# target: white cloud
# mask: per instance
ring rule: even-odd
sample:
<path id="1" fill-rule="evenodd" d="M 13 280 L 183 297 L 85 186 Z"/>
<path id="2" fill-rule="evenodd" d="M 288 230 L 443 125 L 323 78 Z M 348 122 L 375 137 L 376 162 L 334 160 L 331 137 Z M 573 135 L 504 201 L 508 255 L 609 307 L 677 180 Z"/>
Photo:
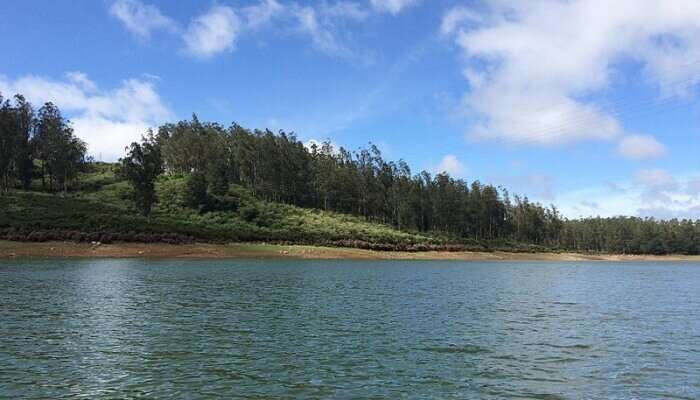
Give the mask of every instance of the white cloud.
<path id="1" fill-rule="evenodd" d="M 195 57 L 205 59 L 226 51 L 230 51 L 234 48 L 236 39 L 241 29 L 241 22 L 239 18 L 232 8 L 224 6 L 214 6 L 207 12 L 193 19 L 188 26 L 187 30 L 183 35 L 186 53 Z"/>
<path id="2" fill-rule="evenodd" d="M 447 11 L 443 17 L 441 24 L 440 31 L 442 35 L 448 35 L 453 33 L 464 23 L 468 21 L 477 21 L 480 19 L 478 14 L 467 8 L 462 6 L 457 6 Z"/>
<path id="3" fill-rule="evenodd" d="M 78 86 L 84 91 L 90 93 L 97 91 L 97 86 L 94 82 L 90 80 L 86 74 L 78 71 L 74 71 L 66 73 L 66 78 Z"/>
<path id="4" fill-rule="evenodd" d="M 118 0 L 111 4 L 110 11 L 111 15 L 120 20 L 129 31 L 141 38 L 148 39 L 153 31 L 158 30 L 176 30 L 176 25 L 173 20 L 163 15 L 157 7 L 145 4 L 139 0 Z"/>
<path id="5" fill-rule="evenodd" d="M 336 154 L 340 150 L 340 146 L 333 142 L 328 139 L 324 140 L 310 139 L 303 143 L 303 144 L 306 149 L 311 151 L 314 145 L 315 147 L 316 145 L 317 151 L 321 151 L 322 147 L 323 147 L 325 142 L 329 142 L 331 149 L 331 153 Z"/>
<path id="6" fill-rule="evenodd" d="M 0 76 L 0 93 L 21 93 L 38 108 L 46 102 L 52 101 L 72 122 L 76 135 L 88 143 L 88 150 L 90 154 L 105 160 L 115 160 L 123 155 L 125 146 L 133 141 L 138 140 L 148 127 L 153 127 L 172 117 L 172 113 L 163 102 L 151 82 L 135 79 L 125 80 L 115 89 L 107 91 L 100 90 L 84 73 L 74 72 L 68 74 L 68 79 L 64 81 L 29 75 L 13 81 Z"/>
<path id="7" fill-rule="evenodd" d="M 635 183 L 648 190 L 661 191 L 670 191 L 677 190 L 678 185 L 674 177 L 668 172 L 662 169 L 645 169 L 637 172 L 634 177 Z"/>
<path id="8" fill-rule="evenodd" d="M 438 165 L 434 166 L 431 170 L 435 173 L 441 173 L 446 172 L 454 177 L 459 177 L 463 175 L 466 169 L 463 163 L 454 155 L 448 154 L 443 157 Z"/>
<path id="9" fill-rule="evenodd" d="M 370 0 L 370 3 L 373 8 L 374 9 L 379 12 L 386 12 L 395 15 L 412 6 L 416 5 L 418 2 L 418 0 Z"/>
<path id="10" fill-rule="evenodd" d="M 291 26 L 309 37 L 316 49 L 329 55 L 368 62 L 368 56 L 360 54 L 345 42 L 353 35 L 347 28 L 347 23 L 362 21 L 375 14 L 387 12 L 395 14 L 410 6 L 416 4 L 419 0 L 392 0 L 384 1 L 372 0 L 368 3 L 343 0 L 314 2 L 302 5 L 293 1 L 284 4 L 278 0 L 259 0 L 254 4 L 236 8 L 222 5 L 215 5 L 207 12 L 192 19 L 189 23 L 187 29 L 183 32 L 172 19 L 163 15 L 155 6 L 145 4 L 139 0 L 115 0 L 110 9 L 111 14 L 121 20 L 128 29 L 141 38 L 148 38 L 152 31 L 160 29 L 178 34 L 184 42 L 184 53 L 204 60 L 225 52 L 234 50 L 236 42 L 244 35 L 272 26 L 271 21 L 280 22 L 274 26 L 285 30 Z"/>
<path id="11" fill-rule="evenodd" d="M 690 84 L 700 82 L 700 63 L 687 63 L 700 58 L 700 2 L 693 0 L 647 0 L 642 7 L 638 0 L 568 0 L 509 1 L 493 0 L 487 3 L 487 11 L 473 12 L 480 17 L 475 20 L 464 11 L 452 10 L 445 14 L 441 31 L 454 32 L 456 42 L 466 57 L 465 75 L 471 87 L 463 102 L 468 111 L 477 115 L 480 120 L 468 131 L 471 136 L 528 144 L 554 144 L 583 139 L 612 139 L 622 134 L 623 129 L 612 111 L 603 108 L 592 99 L 609 85 L 621 61 L 637 62 L 644 70 L 644 77 L 661 89 L 662 94 L 679 94 Z M 470 21 L 467 27 L 460 24 L 466 19 Z"/>
<path id="12" fill-rule="evenodd" d="M 209 58 L 220 53 L 233 50 L 240 33 L 247 30 L 252 31 L 263 27 L 276 16 L 283 15 L 288 9 L 276 0 L 261 0 L 256 4 L 240 8 L 236 10 L 228 6 L 215 5 L 205 13 L 194 18 L 190 22 L 186 31 L 182 32 L 174 21 L 161 13 L 159 9 L 152 5 L 147 5 L 138 0 L 116 0 L 110 8 L 110 13 L 122 21 L 127 29 L 141 38 L 148 38 L 152 31 L 160 29 L 180 34 L 184 42 L 186 54 L 202 59 Z"/>
<path id="13" fill-rule="evenodd" d="M 268 23 L 272 18 L 285 12 L 286 7 L 278 2 L 277 0 L 261 0 L 258 4 L 246 7 L 241 9 L 241 13 L 245 18 L 246 24 L 246 28 L 251 29 L 256 29 Z"/>
<path id="14" fill-rule="evenodd" d="M 653 136 L 647 135 L 630 135 L 622 138 L 618 145 L 618 153 L 624 157 L 630 159 L 638 159 L 636 160 L 658 158 L 666 155 L 667 151 L 665 146 L 656 140 Z"/>
<path id="15" fill-rule="evenodd" d="M 623 215 L 663 218 L 700 218 L 700 174 L 696 172 L 680 174 L 672 174 L 662 169 L 648 169 L 637 171 L 629 180 L 614 183 L 614 190 L 608 185 L 576 190 L 556 196 L 555 202 L 567 217 L 572 218 L 598 215 L 605 217 Z"/>

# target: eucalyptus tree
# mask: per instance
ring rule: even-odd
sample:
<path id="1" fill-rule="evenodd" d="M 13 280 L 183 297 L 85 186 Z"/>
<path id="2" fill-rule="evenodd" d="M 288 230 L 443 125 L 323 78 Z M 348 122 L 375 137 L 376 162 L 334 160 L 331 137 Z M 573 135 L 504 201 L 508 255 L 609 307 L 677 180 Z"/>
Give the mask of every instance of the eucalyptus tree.
<path id="1" fill-rule="evenodd" d="M 10 171 L 12 159 L 16 146 L 14 117 L 9 101 L 3 99 L 0 93 L 0 192 L 6 192 L 10 184 Z"/>
<path id="2" fill-rule="evenodd" d="M 40 161 L 41 165 L 42 187 L 46 189 L 46 175 L 49 179 L 49 189 L 53 190 L 58 187 L 66 192 L 70 183 L 76 178 L 79 170 L 86 160 L 87 146 L 85 142 L 75 136 L 69 121 L 62 116 L 57 106 L 48 101 L 39 110 L 34 134 L 32 141 L 34 152 L 34 157 Z M 25 109 L 20 115 L 24 115 L 20 119 L 26 118 L 29 110 Z M 19 125 L 27 125 L 25 129 L 30 129 L 26 120 Z"/>
<path id="3" fill-rule="evenodd" d="M 31 141 L 36 123 L 34 113 L 34 109 L 24 96 L 17 94 L 15 97 L 15 111 L 17 131 L 17 145 L 14 158 L 14 162 L 16 171 L 16 176 L 20 183 L 23 189 L 27 190 L 30 188 L 33 172 L 33 158 L 31 145 Z"/>
<path id="4" fill-rule="evenodd" d="M 145 137 L 143 137 L 141 143 L 134 142 L 128 147 L 126 156 L 120 160 L 119 174 L 129 182 L 133 189 L 133 200 L 135 205 L 141 212 L 144 216 L 148 216 L 151 212 L 153 204 L 157 201 L 155 186 L 155 182 L 157 178 L 163 171 L 163 162 L 160 147 L 150 130 Z"/>
<path id="5" fill-rule="evenodd" d="M 39 109 L 38 114 L 35 136 L 33 138 L 34 157 L 40 162 L 41 170 L 42 188 L 46 190 L 46 179 L 48 173 L 49 189 L 53 189 L 53 177 L 51 167 L 51 160 L 55 157 L 54 153 L 58 150 L 56 144 L 60 135 L 65 123 L 59 109 L 52 102 L 47 102 Z"/>
<path id="6" fill-rule="evenodd" d="M 11 105 L 8 100 L 4 100 L 0 93 L 0 192 L 5 192 L 9 189 L 12 169 L 12 163 L 17 147 L 17 140 L 16 119 Z"/>

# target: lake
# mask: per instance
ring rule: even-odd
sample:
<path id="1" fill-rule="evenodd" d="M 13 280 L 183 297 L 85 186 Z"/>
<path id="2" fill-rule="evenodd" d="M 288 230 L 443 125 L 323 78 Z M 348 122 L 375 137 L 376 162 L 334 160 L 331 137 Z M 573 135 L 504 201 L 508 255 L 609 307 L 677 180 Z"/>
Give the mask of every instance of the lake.
<path id="1" fill-rule="evenodd" d="M 368 261 L 211 260 L 6 260 L 0 263 L 0 398 L 89 398 L 225 398 L 268 399 L 272 398 L 549 399 L 700 399 L 700 263 L 596 263 Z"/>

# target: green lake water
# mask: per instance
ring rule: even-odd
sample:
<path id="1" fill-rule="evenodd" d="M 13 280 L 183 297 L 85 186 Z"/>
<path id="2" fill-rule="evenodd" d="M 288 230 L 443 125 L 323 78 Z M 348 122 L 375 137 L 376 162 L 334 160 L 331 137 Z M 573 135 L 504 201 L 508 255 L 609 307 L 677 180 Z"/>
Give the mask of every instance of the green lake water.
<path id="1" fill-rule="evenodd" d="M 404 399 L 700 399 L 700 263 L 597 263 L 358 261 L 252 261 L 40 260 L 0 260 L 0 399 L 114 398 L 259 399 Z"/>

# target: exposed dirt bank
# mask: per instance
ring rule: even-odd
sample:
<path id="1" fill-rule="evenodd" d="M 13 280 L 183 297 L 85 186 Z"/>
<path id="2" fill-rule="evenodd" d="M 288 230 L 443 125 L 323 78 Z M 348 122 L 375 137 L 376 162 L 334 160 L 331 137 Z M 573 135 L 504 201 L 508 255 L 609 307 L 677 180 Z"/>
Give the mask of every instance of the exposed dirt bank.
<path id="1" fill-rule="evenodd" d="M 700 256 L 684 256 L 680 255 L 664 256 L 609 255 L 564 253 L 520 253 L 498 252 L 384 252 L 347 248 L 339 248 L 308 246 L 290 246 L 259 244 L 185 244 L 181 245 L 128 243 L 108 244 L 94 244 L 63 242 L 32 243 L 0 241 L 0 258 L 31 257 L 88 258 L 209 258 L 213 259 L 240 258 L 270 258 L 319 259 L 436 260 L 526 260 L 555 261 L 700 261 Z"/>

